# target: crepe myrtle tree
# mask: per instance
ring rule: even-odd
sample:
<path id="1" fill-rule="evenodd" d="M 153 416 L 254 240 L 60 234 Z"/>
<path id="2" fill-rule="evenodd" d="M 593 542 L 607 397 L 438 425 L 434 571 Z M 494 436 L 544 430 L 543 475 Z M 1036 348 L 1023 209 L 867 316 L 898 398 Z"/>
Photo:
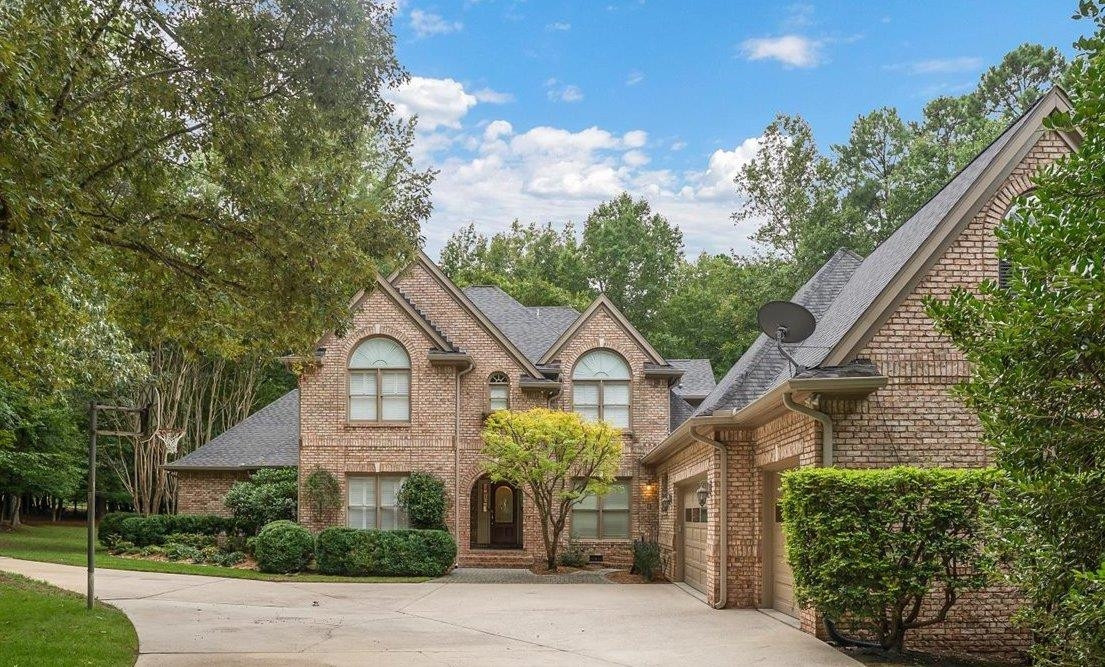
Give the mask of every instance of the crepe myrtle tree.
<path id="1" fill-rule="evenodd" d="M 497 411 L 487 418 L 483 432 L 482 468 L 493 481 L 505 481 L 515 486 L 533 502 L 539 517 L 549 570 L 556 569 L 559 542 L 572 507 L 590 495 L 600 495 L 609 491 L 621 457 L 622 443 L 619 430 L 604 422 L 587 422 L 574 413 L 535 408 L 527 411 Z"/>

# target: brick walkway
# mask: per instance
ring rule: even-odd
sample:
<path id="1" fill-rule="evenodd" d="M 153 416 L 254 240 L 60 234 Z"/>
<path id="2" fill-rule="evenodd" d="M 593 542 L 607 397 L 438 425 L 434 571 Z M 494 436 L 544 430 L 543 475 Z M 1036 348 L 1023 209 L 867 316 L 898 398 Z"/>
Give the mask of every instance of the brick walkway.
<path id="1" fill-rule="evenodd" d="M 612 584 L 604 575 L 615 570 L 609 569 L 587 570 L 545 575 L 537 575 L 527 569 L 487 568 L 457 568 L 450 573 L 434 581 L 448 583 L 505 584 Z"/>

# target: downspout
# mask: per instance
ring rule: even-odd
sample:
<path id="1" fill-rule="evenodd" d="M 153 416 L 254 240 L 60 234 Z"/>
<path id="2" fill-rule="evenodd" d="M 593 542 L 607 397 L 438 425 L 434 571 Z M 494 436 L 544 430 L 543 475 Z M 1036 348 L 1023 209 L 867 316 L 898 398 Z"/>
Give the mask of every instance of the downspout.
<path id="1" fill-rule="evenodd" d="M 727 482 L 728 473 L 727 456 L 727 448 L 721 443 L 698 433 L 697 429 L 692 427 L 689 434 L 695 441 L 713 448 L 719 452 L 721 471 L 719 485 L 719 492 L 720 496 L 718 518 L 720 522 L 720 592 L 719 599 L 711 606 L 716 609 L 725 608 L 727 601 L 728 555 L 728 534 L 727 507 L 728 503 Z"/>
<path id="2" fill-rule="evenodd" d="M 460 495 L 459 445 L 460 441 L 460 429 L 461 421 L 460 417 L 461 401 L 460 397 L 461 379 L 475 368 L 474 362 L 469 361 L 467 367 L 455 373 L 455 418 L 454 441 L 454 537 L 459 543 L 460 535 L 459 529 L 460 517 L 460 507 L 459 503 Z M 453 566 L 457 565 L 456 559 Z"/>
<path id="3" fill-rule="evenodd" d="M 822 466 L 829 467 L 833 466 L 834 434 L 832 419 L 827 414 L 813 409 L 807 406 L 794 401 L 791 392 L 785 392 L 783 396 L 783 403 L 789 410 L 800 413 L 813 418 L 821 423 L 823 432 L 822 453 Z"/>

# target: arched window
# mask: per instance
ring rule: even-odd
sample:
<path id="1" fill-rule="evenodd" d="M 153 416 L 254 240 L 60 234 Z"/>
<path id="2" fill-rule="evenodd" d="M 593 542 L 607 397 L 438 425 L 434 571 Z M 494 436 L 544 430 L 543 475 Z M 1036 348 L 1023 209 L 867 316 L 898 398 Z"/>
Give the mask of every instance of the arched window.
<path id="1" fill-rule="evenodd" d="M 585 419 L 607 421 L 610 425 L 620 428 L 628 428 L 630 411 L 630 368 L 624 359 L 618 354 L 609 350 L 597 349 L 586 353 L 577 361 L 573 370 L 573 406 L 575 411 Z"/>
<path id="2" fill-rule="evenodd" d="M 351 421 L 407 422 L 410 418 L 410 359 L 405 349 L 393 339 L 385 337 L 373 337 L 361 342 L 349 359 L 349 417 Z"/>
<path id="3" fill-rule="evenodd" d="M 505 373 L 499 372 L 495 372 L 490 375 L 488 380 L 489 388 L 489 411 L 493 411 L 509 409 L 509 396 L 510 392 L 509 379 Z"/>
<path id="4" fill-rule="evenodd" d="M 999 257 L 998 262 L 998 285 L 1000 289 L 1009 290 L 1011 274 L 1013 268 L 1009 260 Z M 1020 203 L 1016 201 L 1008 210 L 1003 217 L 1003 222 L 1022 213 Z M 1035 194 L 1031 191 L 1021 196 L 1025 202 L 1033 202 L 1035 199 Z"/>

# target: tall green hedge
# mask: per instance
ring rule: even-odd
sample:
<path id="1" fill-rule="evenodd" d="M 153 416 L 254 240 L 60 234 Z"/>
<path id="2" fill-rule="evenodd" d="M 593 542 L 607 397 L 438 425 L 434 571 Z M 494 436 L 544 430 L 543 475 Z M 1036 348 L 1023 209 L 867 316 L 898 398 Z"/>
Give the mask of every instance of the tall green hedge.
<path id="1" fill-rule="evenodd" d="M 796 600 L 830 618 L 875 636 L 884 650 L 903 651 L 906 631 L 942 622 L 962 591 L 983 587 L 988 581 L 989 564 L 982 552 L 981 516 L 1002 476 L 992 469 L 960 470 L 897 467 L 879 470 L 850 470 L 834 468 L 802 468 L 784 474 L 782 504 L 788 559 L 794 571 Z M 924 616 L 921 601 L 931 590 L 942 603 L 933 613 Z"/>
<path id="2" fill-rule="evenodd" d="M 110 544 L 117 540 L 121 540 L 131 542 L 138 546 L 159 545 L 164 543 L 166 535 L 174 533 L 217 535 L 222 532 L 233 534 L 238 530 L 235 519 L 213 515 L 166 514 L 145 516 L 133 513 L 120 512 L 107 514 L 101 519 L 98 529 L 98 536 L 101 543 Z"/>
<path id="3" fill-rule="evenodd" d="M 316 564 L 320 573 L 351 576 L 422 576 L 433 577 L 443 575 L 455 560 L 457 549 L 454 538 L 447 531 L 410 529 L 384 531 L 334 527 L 323 530 L 317 537 Z"/>
<path id="4" fill-rule="evenodd" d="M 403 484 L 398 495 L 398 504 L 406 509 L 411 527 L 416 528 L 438 530 L 446 530 L 445 519 L 447 504 L 447 498 L 444 482 L 432 474 L 415 472 L 411 474 Z"/>

